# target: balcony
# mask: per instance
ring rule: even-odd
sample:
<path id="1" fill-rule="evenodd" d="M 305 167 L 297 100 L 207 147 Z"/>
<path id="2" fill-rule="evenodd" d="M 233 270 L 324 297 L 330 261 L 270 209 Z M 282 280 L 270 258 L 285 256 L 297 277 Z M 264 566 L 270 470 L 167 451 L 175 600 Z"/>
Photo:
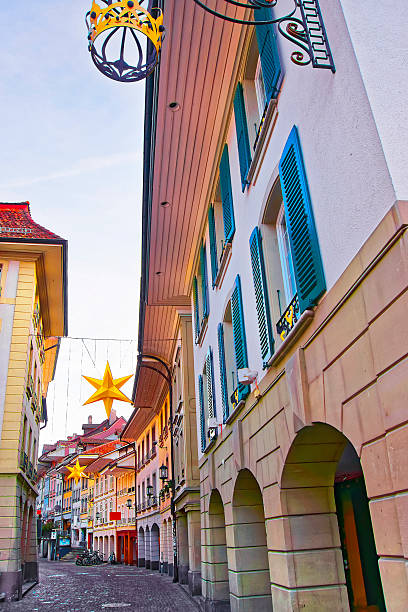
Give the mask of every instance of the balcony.
<path id="1" fill-rule="evenodd" d="M 24 471 L 26 472 L 27 471 L 28 463 L 28 457 L 26 453 L 25 452 L 21 452 L 20 459 L 20 468 Z"/>
<path id="2" fill-rule="evenodd" d="M 33 389 L 34 385 L 32 376 L 29 373 L 27 380 L 26 391 L 26 395 L 27 399 L 30 399 L 33 393 Z"/>
<path id="3" fill-rule="evenodd" d="M 300 315 L 300 311 L 298 295 L 296 294 L 289 304 L 285 311 L 279 320 L 276 325 L 277 334 L 278 334 L 282 341 L 285 340 L 288 335 L 295 326 L 299 319 Z"/>

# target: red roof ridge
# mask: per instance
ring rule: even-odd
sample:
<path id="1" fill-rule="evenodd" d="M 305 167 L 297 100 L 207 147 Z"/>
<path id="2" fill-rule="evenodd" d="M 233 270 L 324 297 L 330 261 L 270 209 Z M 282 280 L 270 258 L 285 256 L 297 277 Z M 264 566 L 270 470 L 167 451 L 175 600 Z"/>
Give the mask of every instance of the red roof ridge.
<path id="1" fill-rule="evenodd" d="M 40 225 L 32 219 L 30 211 L 30 204 L 27 200 L 26 202 L 14 203 L 0 202 L 0 238 L 29 238 L 35 240 L 45 240 L 49 239 L 54 240 L 61 240 L 61 237 Z"/>

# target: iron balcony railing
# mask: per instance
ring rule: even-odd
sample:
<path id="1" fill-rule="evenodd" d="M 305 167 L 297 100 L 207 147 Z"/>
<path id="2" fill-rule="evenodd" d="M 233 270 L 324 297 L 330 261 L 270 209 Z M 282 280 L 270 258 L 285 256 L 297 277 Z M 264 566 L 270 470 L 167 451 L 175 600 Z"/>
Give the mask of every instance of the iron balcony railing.
<path id="1" fill-rule="evenodd" d="M 300 311 L 298 295 L 296 294 L 291 301 L 277 323 L 276 326 L 277 333 L 282 340 L 284 340 L 296 324 L 300 316 Z"/>

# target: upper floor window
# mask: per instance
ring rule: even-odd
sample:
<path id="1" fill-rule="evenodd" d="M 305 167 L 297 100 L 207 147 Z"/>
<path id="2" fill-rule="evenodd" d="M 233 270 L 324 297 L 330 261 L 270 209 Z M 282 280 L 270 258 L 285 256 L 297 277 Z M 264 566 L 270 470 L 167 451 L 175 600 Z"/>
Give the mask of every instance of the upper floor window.
<path id="1" fill-rule="evenodd" d="M 314 306 L 326 288 L 323 269 L 301 148 L 297 130 L 294 126 L 285 147 L 279 165 L 279 180 L 272 193 L 265 211 L 261 230 L 255 228 L 250 239 L 250 248 L 262 358 L 266 364 L 274 352 L 274 335 L 271 322 L 275 323 L 276 335 L 282 342 L 294 326 L 302 312 Z"/>
<path id="2" fill-rule="evenodd" d="M 248 367 L 247 345 L 246 340 L 242 295 L 240 276 L 236 277 L 230 301 L 227 306 L 223 320 L 218 327 L 218 342 L 223 414 L 223 420 L 226 421 L 231 413 L 240 402 L 246 398 L 249 393 L 249 387 L 242 385 L 239 381 L 238 370 Z"/>
<path id="3" fill-rule="evenodd" d="M 202 374 L 198 378 L 199 403 L 200 417 L 200 426 L 201 448 L 203 452 L 211 441 L 215 439 L 217 435 L 216 414 L 215 391 L 214 371 L 213 360 L 213 354 L 210 346 L 207 354 Z"/>
<path id="4" fill-rule="evenodd" d="M 209 314 L 208 287 L 207 261 L 206 254 L 206 249 L 204 243 L 201 243 L 199 262 L 197 273 L 193 280 L 193 298 L 194 314 L 195 336 L 196 343 L 199 341 L 200 334 L 207 319 Z"/>
<path id="5" fill-rule="evenodd" d="M 219 181 L 216 189 L 214 201 L 209 208 L 208 215 L 212 283 L 213 287 L 217 284 L 218 273 L 227 247 L 232 241 L 235 231 L 235 224 L 232 189 L 228 148 L 225 144 L 222 154 L 219 169 Z"/>
<path id="6" fill-rule="evenodd" d="M 234 109 L 237 137 L 242 187 L 243 191 L 247 182 L 247 177 L 251 162 L 251 148 L 255 149 L 262 130 L 270 101 L 277 97 L 280 79 L 281 69 L 273 24 L 256 26 L 254 35 L 250 44 L 245 68 L 242 78 L 237 87 L 234 100 Z M 270 8 L 265 7 L 258 9 L 260 19 L 266 20 L 271 18 L 272 12 Z"/>

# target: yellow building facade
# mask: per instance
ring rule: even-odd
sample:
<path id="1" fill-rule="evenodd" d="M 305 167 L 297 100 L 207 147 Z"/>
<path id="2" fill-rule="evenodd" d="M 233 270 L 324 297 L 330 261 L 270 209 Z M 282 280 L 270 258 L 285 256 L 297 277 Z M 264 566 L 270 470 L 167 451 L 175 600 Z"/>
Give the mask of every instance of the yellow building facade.
<path id="1" fill-rule="evenodd" d="M 37 494 L 37 465 L 39 431 L 41 423 L 46 420 L 46 396 L 49 382 L 52 380 L 59 348 L 59 337 L 66 333 L 66 241 L 38 225 L 32 220 L 28 202 L 16 204 L 0 203 L 0 592 L 5 592 L 7 600 L 21 598 L 23 581 L 37 580 L 36 523 L 35 501 Z"/>

